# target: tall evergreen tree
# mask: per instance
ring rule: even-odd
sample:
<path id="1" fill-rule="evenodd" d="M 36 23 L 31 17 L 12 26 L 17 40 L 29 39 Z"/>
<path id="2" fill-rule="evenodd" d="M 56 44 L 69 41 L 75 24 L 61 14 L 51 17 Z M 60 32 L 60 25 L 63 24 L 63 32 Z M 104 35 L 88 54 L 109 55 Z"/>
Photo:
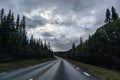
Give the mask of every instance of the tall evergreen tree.
<path id="1" fill-rule="evenodd" d="M 111 10 L 112 12 L 112 20 L 114 20 L 118 19 L 118 15 L 115 8 L 112 6 Z"/>
<path id="2" fill-rule="evenodd" d="M 26 27 L 26 23 L 25 16 L 22 17 L 21 22 L 18 14 L 16 22 L 14 20 L 14 15 L 11 11 L 10 9 L 8 13 L 9 14 L 4 14 L 4 10 L 3 8 L 0 12 L 0 61 L 11 61 L 19 59 L 21 60 L 21 59 L 38 58 L 53 57 L 50 55 L 53 55 L 49 49 L 50 49 L 50 44 L 48 49 L 47 45 L 45 40 L 45 44 L 43 46 L 42 40 L 36 40 L 33 36 L 33 35 L 29 38 L 31 39 L 27 39 Z"/>
<path id="3" fill-rule="evenodd" d="M 110 24 L 110 18 L 111 14 L 109 9 L 107 7 L 106 14 L 105 22 L 109 22 Z"/>
<path id="4" fill-rule="evenodd" d="M 4 10 L 3 7 L 0 11 L 0 24 L 4 16 Z"/>
<path id="5" fill-rule="evenodd" d="M 24 15 L 23 14 L 22 21 L 22 26 L 23 38 L 25 42 L 27 38 L 26 35 L 26 19 Z"/>
<path id="6" fill-rule="evenodd" d="M 7 19 L 6 15 L 5 15 L 1 23 L 1 45 L 2 51 L 1 49 L 2 53 L 6 53 L 8 51 L 8 47 L 7 43 L 8 45 L 9 35 L 9 28 L 7 24 Z"/>
<path id="7" fill-rule="evenodd" d="M 74 58 L 75 54 L 75 43 L 73 41 L 72 48 L 72 56 L 70 57 Z"/>
<path id="8" fill-rule="evenodd" d="M 90 33 L 88 38 L 89 40 L 91 36 Z"/>
<path id="9" fill-rule="evenodd" d="M 75 49 L 75 43 L 73 41 L 72 48 L 73 49 Z"/>
<path id="10" fill-rule="evenodd" d="M 3 7 L 0 11 L 0 54 L 1 52 L 2 40 L 1 42 L 2 38 L 1 40 L 2 36 L 1 38 L 2 34 L 1 36 L 2 33 L 1 28 L 4 15 L 4 10 Z"/>
<path id="11" fill-rule="evenodd" d="M 12 12 L 10 20 L 10 27 L 12 32 L 14 33 L 15 31 L 15 25 L 14 18 L 14 14 Z"/>
<path id="12" fill-rule="evenodd" d="M 80 45 L 82 45 L 83 41 L 81 36 L 80 39 Z"/>
<path id="13" fill-rule="evenodd" d="M 16 26 L 16 31 L 18 31 L 20 27 L 20 21 L 19 14 L 17 15 Z"/>

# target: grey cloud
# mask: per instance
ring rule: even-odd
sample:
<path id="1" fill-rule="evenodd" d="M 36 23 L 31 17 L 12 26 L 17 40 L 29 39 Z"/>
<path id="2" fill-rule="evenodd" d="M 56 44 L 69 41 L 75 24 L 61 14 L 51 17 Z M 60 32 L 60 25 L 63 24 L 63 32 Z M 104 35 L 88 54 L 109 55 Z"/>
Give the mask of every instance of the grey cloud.
<path id="1" fill-rule="evenodd" d="M 28 18 L 27 16 L 26 20 L 27 18 L 27 24 L 28 28 L 36 28 L 38 26 L 44 26 L 47 22 L 48 21 L 44 18 L 40 16 L 33 16 L 32 18 Z"/>
<path id="2" fill-rule="evenodd" d="M 55 35 L 53 35 L 49 32 L 44 32 L 43 31 L 42 36 L 49 37 L 53 37 Z"/>
<path id="3" fill-rule="evenodd" d="M 66 38 L 66 35 L 64 34 L 60 36 L 62 37 L 60 38 Z"/>
<path id="4" fill-rule="evenodd" d="M 58 44 L 54 44 L 54 46 L 58 46 L 56 48 L 56 50 L 60 51 L 58 50 L 66 50 L 70 49 L 71 45 L 71 43 L 65 43 L 67 44 L 60 43 L 56 43 Z"/>
<path id="5" fill-rule="evenodd" d="M 19 13 L 19 14 L 23 15 L 25 13 L 29 13 L 32 11 L 37 9 L 48 10 L 52 9 L 53 7 L 57 8 L 52 12 L 52 19 L 50 20 L 49 21 L 41 16 L 33 16 L 32 18 L 28 18 L 27 16 L 27 23 L 28 29 L 31 28 L 41 27 L 47 24 L 50 24 L 54 26 L 59 27 L 61 26 L 69 28 L 70 33 L 75 32 L 77 32 L 70 36 L 73 36 L 68 38 L 66 31 L 64 29 L 60 35 L 54 35 L 48 31 L 49 32 L 43 31 L 38 35 L 40 35 L 52 43 L 52 47 L 56 47 L 56 50 L 66 50 L 70 48 L 73 41 L 77 44 L 79 44 L 79 37 L 74 37 L 76 33 L 77 34 L 78 34 L 82 32 L 86 32 L 85 33 L 83 36 L 84 41 L 86 38 L 87 40 L 88 35 L 91 34 L 98 28 L 102 25 L 104 24 L 105 10 L 108 7 L 115 6 L 115 7 L 117 10 L 118 14 L 120 14 L 120 8 L 119 10 L 120 4 L 119 6 L 120 2 L 119 0 L 0 0 L 0 7 L 9 10 L 7 9 L 12 9 L 13 12 L 15 12 L 15 15 Z M 84 23 L 86 24 L 79 24 L 76 22 L 82 20 L 80 19 L 87 16 L 94 17 L 96 20 L 91 23 L 89 22 Z M 94 10 L 96 11 L 95 14 L 91 14 L 91 11 Z M 55 16 L 58 15 L 59 15 L 60 18 L 62 18 L 62 21 Z M 78 18 L 73 19 L 74 14 Z M 83 25 L 85 26 L 82 26 Z M 59 38 L 56 38 L 57 37 Z"/>
<path id="6" fill-rule="evenodd" d="M 63 50 L 61 51 L 65 50 L 70 49 L 71 45 L 71 42 L 68 41 L 67 43 L 63 43 L 65 42 L 60 40 L 61 39 L 55 38 L 53 39 L 48 39 L 50 43 L 51 42 L 52 43 L 51 46 L 56 48 L 56 51 L 60 51 Z"/>

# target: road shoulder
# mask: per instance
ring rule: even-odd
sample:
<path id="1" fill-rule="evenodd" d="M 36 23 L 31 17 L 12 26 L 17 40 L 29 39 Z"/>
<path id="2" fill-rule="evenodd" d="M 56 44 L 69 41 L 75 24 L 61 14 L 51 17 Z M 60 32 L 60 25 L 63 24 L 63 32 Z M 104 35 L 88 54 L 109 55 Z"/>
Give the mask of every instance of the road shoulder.
<path id="1" fill-rule="evenodd" d="M 30 66 L 37 64 L 43 63 L 49 61 L 57 59 L 55 58 L 46 58 L 42 59 L 32 59 L 26 60 L 16 61 L 12 62 L 0 63 L 0 73 L 3 73 L 17 69 L 19 69 Z"/>
<path id="2" fill-rule="evenodd" d="M 120 80 L 120 73 L 115 71 L 110 70 L 103 68 L 95 66 L 82 63 L 72 60 L 67 59 L 67 61 L 68 61 L 76 66 L 77 66 L 82 69 L 94 74 L 96 76 L 100 77 L 104 80 Z"/>

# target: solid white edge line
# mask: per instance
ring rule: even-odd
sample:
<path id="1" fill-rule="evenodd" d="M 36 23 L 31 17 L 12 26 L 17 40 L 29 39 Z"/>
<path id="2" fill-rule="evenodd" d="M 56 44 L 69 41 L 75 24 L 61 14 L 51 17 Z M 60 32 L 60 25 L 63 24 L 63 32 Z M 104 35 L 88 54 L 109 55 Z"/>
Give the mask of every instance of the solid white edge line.
<path id="1" fill-rule="evenodd" d="M 85 72 L 83 72 L 86 76 L 90 76 L 91 75 Z"/>

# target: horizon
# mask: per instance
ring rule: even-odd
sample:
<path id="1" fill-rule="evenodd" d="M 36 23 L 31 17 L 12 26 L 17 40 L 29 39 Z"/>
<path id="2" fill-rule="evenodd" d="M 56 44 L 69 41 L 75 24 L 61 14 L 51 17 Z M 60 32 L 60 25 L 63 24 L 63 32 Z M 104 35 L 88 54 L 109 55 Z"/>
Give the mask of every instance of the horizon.
<path id="1" fill-rule="evenodd" d="M 92 35 L 97 29 L 97 28 L 101 27 L 104 23 L 105 12 L 106 8 L 108 8 L 110 9 L 113 5 L 116 9 L 118 14 L 120 15 L 120 11 L 119 6 L 120 1 L 119 0 L 113 1 L 115 0 L 102 0 L 98 1 L 94 0 L 90 1 L 86 0 L 56 0 L 49 1 L 49 0 L 44 1 L 42 0 L 30 0 L 32 1 L 26 0 L 19 0 L 21 1 L 16 0 L 12 0 L 12 1 L 7 0 L 5 1 L 0 1 L 0 6 L 6 10 L 5 12 L 7 12 L 10 8 L 14 13 L 15 11 L 15 16 L 18 14 L 25 15 L 26 17 L 27 25 L 27 29 L 28 37 L 33 34 L 34 37 L 37 38 L 41 38 L 44 42 L 46 39 L 46 41 L 51 43 L 51 48 L 54 52 L 63 51 L 69 50 L 71 48 L 72 42 L 76 42 L 75 43 L 77 46 L 80 42 L 80 37 L 82 37 L 84 42 L 87 38 L 88 39 L 89 34 Z"/>

